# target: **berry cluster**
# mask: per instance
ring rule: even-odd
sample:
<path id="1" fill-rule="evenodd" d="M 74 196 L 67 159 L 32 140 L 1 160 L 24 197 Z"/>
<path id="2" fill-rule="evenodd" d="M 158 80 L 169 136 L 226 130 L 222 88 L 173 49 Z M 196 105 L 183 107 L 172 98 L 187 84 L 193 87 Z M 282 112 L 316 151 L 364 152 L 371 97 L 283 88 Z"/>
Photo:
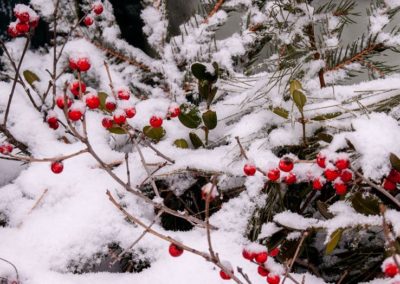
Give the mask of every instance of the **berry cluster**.
<path id="1" fill-rule="evenodd" d="M 30 31 L 35 29 L 38 25 L 39 21 L 39 17 L 36 12 L 26 5 L 22 4 L 17 4 L 14 9 L 14 14 L 17 19 L 16 21 L 9 24 L 8 28 L 8 32 L 9 36 L 14 38 L 20 36 L 22 36 L 26 34 Z"/>
<path id="2" fill-rule="evenodd" d="M 396 189 L 397 188 L 397 184 L 400 183 L 400 172 L 393 168 L 392 168 L 388 176 L 384 179 L 383 184 L 383 188 L 389 191 L 392 191 Z"/>
<path id="3" fill-rule="evenodd" d="M 244 248 L 242 252 L 242 256 L 246 259 L 258 265 L 257 271 L 260 276 L 266 277 L 267 283 L 272 284 L 279 284 L 280 280 L 280 276 L 278 274 L 272 273 L 264 266 L 267 261 L 268 257 L 275 257 L 280 253 L 279 248 L 275 248 L 269 251 L 267 251 L 264 247 L 258 246 L 249 246 Z"/>
<path id="4" fill-rule="evenodd" d="M 91 26 L 94 22 L 95 15 L 96 16 L 97 16 L 103 13 L 104 9 L 103 4 L 99 1 L 98 1 L 92 4 L 92 6 L 91 13 L 85 16 L 84 20 L 83 18 L 83 23 L 87 26 Z"/>
<path id="5" fill-rule="evenodd" d="M 0 145 L 0 154 L 6 155 L 10 154 L 13 150 L 14 149 L 12 145 L 6 142 L 4 142 L 4 143 Z"/>

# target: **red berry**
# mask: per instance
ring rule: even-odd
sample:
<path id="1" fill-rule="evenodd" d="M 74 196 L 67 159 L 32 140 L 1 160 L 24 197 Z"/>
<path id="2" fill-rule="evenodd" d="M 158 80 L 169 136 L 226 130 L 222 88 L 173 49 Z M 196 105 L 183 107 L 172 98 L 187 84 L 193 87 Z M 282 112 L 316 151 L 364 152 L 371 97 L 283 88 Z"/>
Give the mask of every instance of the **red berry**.
<path id="1" fill-rule="evenodd" d="M 126 121 L 126 116 L 125 112 L 117 112 L 119 113 L 115 113 L 113 117 L 114 121 L 116 124 L 120 124 L 120 125 L 125 123 Z"/>
<path id="2" fill-rule="evenodd" d="M 277 247 L 268 252 L 269 256 L 274 257 L 275 257 L 280 253 L 280 249 Z"/>
<path id="3" fill-rule="evenodd" d="M 252 260 L 254 259 L 256 254 L 245 249 L 243 249 L 242 254 L 243 257 L 248 260 Z"/>
<path id="4" fill-rule="evenodd" d="M 324 184 L 324 182 L 319 178 L 315 178 L 313 181 L 313 189 L 316 190 L 321 190 L 323 188 Z"/>
<path id="5" fill-rule="evenodd" d="M 348 168 L 350 164 L 348 160 L 346 159 L 339 159 L 335 162 L 335 166 L 340 170 L 343 170 Z"/>
<path id="6" fill-rule="evenodd" d="M 276 169 L 272 169 L 268 171 L 267 176 L 270 181 L 276 181 L 278 180 L 280 176 L 280 172 L 279 169 L 275 168 Z"/>
<path id="7" fill-rule="evenodd" d="M 111 118 L 107 117 L 105 117 L 104 119 L 103 117 L 102 123 L 103 127 L 107 129 L 111 128 L 113 125 L 113 120 Z"/>
<path id="8" fill-rule="evenodd" d="M 87 96 L 86 99 L 86 105 L 91 109 L 97 109 L 100 105 L 100 100 L 98 96 L 96 95 L 90 94 L 92 95 Z"/>
<path id="9" fill-rule="evenodd" d="M 400 172 L 395 169 L 391 169 L 391 170 L 387 178 L 389 180 L 394 183 L 400 183 Z"/>
<path id="10" fill-rule="evenodd" d="M 173 257 L 178 257 L 182 255 L 184 250 L 178 246 L 174 244 L 171 243 L 169 247 L 169 254 Z"/>
<path id="11" fill-rule="evenodd" d="M 38 26 L 39 22 L 39 16 L 35 16 L 37 17 L 30 19 L 30 26 L 33 30 L 34 29 Z"/>
<path id="12" fill-rule="evenodd" d="M 73 121 L 77 121 L 81 119 L 82 115 L 82 112 L 79 110 L 70 110 L 68 113 L 68 115 L 69 119 Z"/>
<path id="13" fill-rule="evenodd" d="M 128 108 L 127 108 L 124 110 L 126 114 L 127 118 L 132 118 L 136 115 L 136 111 L 135 107 L 130 107 Z"/>
<path id="14" fill-rule="evenodd" d="M 279 169 L 285 172 L 289 172 L 293 169 L 294 165 L 293 161 L 292 159 L 288 157 L 285 157 L 281 159 L 279 163 Z"/>
<path id="15" fill-rule="evenodd" d="M 396 184 L 389 180 L 390 179 L 385 179 L 383 183 L 383 188 L 387 190 L 388 191 L 392 191 L 396 189 L 397 188 Z"/>
<path id="16" fill-rule="evenodd" d="M 222 270 L 220 272 L 220 277 L 224 280 L 230 280 L 231 278 L 227 273 Z"/>
<path id="17" fill-rule="evenodd" d="M 347 185 L 341 182 L 338 182 L 334 184 L 334 189 L 335 187 L 336 194 L 341 195 L 345 195 L 347 192 Z"/>
<path id="18" fill-rule="evenodd" d="M 245 175 L 250 176 L 254 176 L 256 172 L 256 166 L 253 164 L 247 164 L 249 163 L 245 164 L 243 170 L 245 174 Z"/>
<path id="19" fill-rule="evenodd" d="M 94 22 L 92 17 L 90 16 L 86 16 L 83 21 L 86 26 L 91 26 Z"/>
<path id="20" fill-rule="evenodd" d="M 264 277 L 268 276 L 270 272 L 267 269 L 260 265 L 257 270 L 258 270 L 258 274 Z"/>
<path id="21" fill-rule="evenodd" d="M 2 155 L 8 154 L 8 152 L 5 147 L 6 146 L 1 145 L 0 148 L 0 154 L 4 154 Z"/>
<path id="22" fill-rule="evenodd" d="M 287 184 L 289 185 L 294 184 L 297 180 L 297 178 L 295 174 L 293 173 L 289 173 L 288 175 L 284 177 L 283 181 Z"/>
<path id="23" fill-rule="evenodd" d="M 269 274 L 267 277 L 267 283 L 272 284 L 278 284 L 280 283 L 280 279 L 279 275 L 273 274 Z"/>
<path id="24" fill-rule="evenodd" d="M 51 165 L 51 169 L 53 173 L 58 174 L 62 172 L 63 170 L 63 166 L 62 162 L 56 161 L 57 162 L 52 162 Z"/>
<path id="25" fill-rule="evenodd" d="M 56 116 L 48 116 L 47 119 L 48 124 L 53 124 L 57 122 L 58 121 Z"/>
<path id="26" fill-rule="evenodd" d="M 169 116 L 173 118 L 177 117 L 179 116 L 181 112 L 179 107 L 178 106 L 176 107 L 170 107 L 168 111 Z"/>
<path id="27" fill-rule="evenodd" d="M 5 155 L 10 154 L 13 150 L 13 146 L 11 144 L 7 143 L 6 143 L 0 146 L 0 153 Z"/>
<path id="28" fill-rule="evenodd" d="M 26 23 L 20 22 L 16 24 L 16 29 L 20 34 L 24 34 L 28 32 L 30 28 L 28 23 Z"/>
<path id="29" fill-rule="evenodd" d="M 112 101 L 106 101 L 105 108 L 109 111 L 111 112 L 115 110 L 116 108 L 116 103 Z"/>
<path id="30" fill-rule="evenodd" d="M 262 253 L 258 253 L 254 256 L 256 257 L 254 258 L 257 263 L 261 264 L 266 262 L 268 257 L 268 256 L 267 252 L 260 252 Z"/>
<path id="31" fill-rule="evenodd" d="M 99 2 L 97 2 L 93 4 L 92 7 L 93 10 L 96 15 L 100 15 L 103 11 L 104 9 L 103 5 Z"/>
<path id="32" fill-rule="evenodd" d="M 392 278 L 396 276 L 397 273 L 398 275 L 398 268 L 396 264 L 394 263 L 390 263 L 386 265 L 384 269 L 384 272 L 387 277 L 391 277 Z"/>
<path id="33" fill-rule="evenodd" d="M 327 180 L 329 181 L 333 181 L 337 178 L 338 178 L 340 174 L 339 171 L 338 171 L 334 169 L 326 169 L 324 172 L 324 174 Z"/>
<path id="34" fill-rule="evenodd" d="M 81 81 L 80 83 L 77 79 L 70 84 L 70 90 L 73 95 L 77 97 L 79 96 L 80 92 L 79 92 L 81 88 L 81 92 L 82 94 L 85 93 L 86 89 L 86 84 Z"/>
<path id="35" fill-rule="evenodd" d="M 340 175 L 340 179 L 345 183 L 350 182 L 352 180 L 353 176 L 353 175 L 352 171 L 351 171 L 347 169 L 346 169 L 342 171 Z"/>
<path id="36" fill-rule="evenodd" d="M 7 29 L 7 31 L 10 37 L 14 38 L 18 36 L 19 34 L 18 30 L 16 29 L 16 25 L 17 24 L 13 23 L 9 25 Z"/>
<path id="37" fill-rule="evenodd" d="M 79 58 L 76 63 L 77 69 L 82 72 L 85 72 L 89 70 L 91 66 L 90 62 L 88 58 L 82 57 L 84 58 Z"/>
<path id="38" fill-rule="evenodd" d="M 124 88 L 119 90 L 118 89 L 117 95 L 120 100 L 129 100 L 131 95 L 130 91 L 129 90 L 129 89 Z"/>
<path id="39" fill-rule="evenodd" d="M 18 20 L 23 23 L 25 23 L 29 22 L 30 17 L 28 12 L 15 12 L 15 15 Z"/>
<path id="40" fill-rule="evenodd" d="M 65 108 L 64 107 L 64 96 L 57 96 L 56 101 L 57 106 L 61 109 Z M 67 104 L 68 108 L 72 105 L 72 101 L 71 99 L 67 97 Z"/>
<path id="41" fill-rule="evenodd" d="M 162 127 L 161 126 L 163 122 L 163 119 L 160 117 L 156 116 L 152 116 L 150 119 L 149 124 L 150 122 L 151 127 L 156 128 Z"/>
<path id="42" fill-rule="evenodd" d="M 75 70 L 77 69 L 76 60 L 73 58 L 69 58 L 69 65 L 70 69 Z"/>
<path id="43" fill-rule="evenodd" d="M 50 128 L 55 129 L 53 130 L 57 130 L 59 127 L 59 122 L 57 121 L 53 123 L 48 123 Z"/>
<path id="44" fill-rule="evenodd" d="M 326 167 L 326 157 L 322 154 L 320 153 L 317 155 L 316 162 L 317 163 L 319 167 L 324 168 Z"/>

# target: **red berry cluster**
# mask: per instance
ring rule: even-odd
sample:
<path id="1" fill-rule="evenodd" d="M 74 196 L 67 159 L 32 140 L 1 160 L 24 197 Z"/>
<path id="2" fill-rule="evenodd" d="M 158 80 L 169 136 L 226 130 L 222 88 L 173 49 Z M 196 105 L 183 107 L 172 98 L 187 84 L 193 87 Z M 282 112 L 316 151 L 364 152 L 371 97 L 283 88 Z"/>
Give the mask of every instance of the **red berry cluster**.
<path id="1" fill-rule="evenodd" d="M 397 184 L 400 183 L 400 172 L 393 168 L 392 168 L 388 176 L 384 179 L 383 184 L 384 189 L 389 190 L 387 191 L 392 191 L 396 189 L 397 189 Z"/>
<path id="2" fill-rule="evenodd" d="M 104 9 L 103 4 L 99 1 L 94 3 L 93 2 L 91 9 L 92 7 L 91 13 L 87 15 L 86 16 L 83 20 L 83 23 L 87 26 L 91 26 L 94 22 L 94 17 L 103 13 Z"/>
<path id="3" fill-rule="evenodd" d="M 35 29 L 38 25 L 39 21 L 39 17 L 36 12 L 29 7 L 29 6 L 22 4 L 17 4 L 14 9 L 14 14 L 17 19 L 16 21 L 9 24 L 8 28 L 8 32 L 9 36 L 15 38 L 13 37 L 21 36 L 26 34 L 31 30 Z"/>
<path id="4" fill-rule="evenodd" d="M 346 195 L 348 188 L 348 184 L 352 181 L 353 177 L 353 172 L 349 169 L 350 165 L 350 162 L 347 157 L 340 157 L 336 159 L 330 159 L 325 155 L 323 153 L 319 153 L 316 159 L 316 163 L 320 168 L 325 169 L 323 173 L 324 177 L 315 177 L 313 180 L 313 189 L 317 190 L 321 190 L 324 186 L 326 182 L 331 182 L 335 190 L 338 195 Z"/>
<path id="5" fill-rule="evenodd" d="M 69 57 L 69 67 L 73 70 L 77 70 L 80 72 L 85 72 L 89 70 L 91 66 L 90 60 L 86 56 L 80 55 L 74 55 Z M 70 86 L 71 92 L 76 96 L 80 95 L 79 94 L 79 81 L 75 80 Z M 86 85 L 81 82 L 82 93 L 84 93 L 83 87 L 84 88 L 86 88 Z"/>
<path id="6" fill-rule="evenodd" d="M 271 273 L 264 265 L 269 257 L 275 257 L 280 253 L 279 248 L 275 248 L 268 252 L 267 250 L 263 249 L 264 250 L 257 249 L 255 250 L 249 247 L 244 249 L 243 248 L 242 255 L 243 257 L 248 260 L 254 263 L 258 264 L 258 266 L 257 270 L 259 275 L 263 277 L 266 277 L 267 283 L 272 284 L 279 284 L 280 280 L 280 276 L 274 273 Z"/>
<path id="7" fill-rule="evenodd" d="M 6 142 L 4 142 L 4 143 L 0 145 L 0 154 L 6 155 L 10 154 L 13 150 L 14 149 L 12 145 Z"/>
<path id="8" fill-rule="evenodd" d="M 296 183 L 297 179 L 297 176 L 292 171 L 294 167 L 294 162 L 292 158 L 286 156 L 281 159 L 277 168 L 273 168 L 269 170 L 266 174 L 267 178 L 272 182 L 276 182 L 280 179 L 280 177 L 282 182 L 283 182 L 289 185 L 292 184 Z M 255 165 L 251 163 L 246 163 L 244 166 L 243 170 L 246 176 L 251 176 L 255 175 L 257 169 Z M 284 172 L 289 173 L 284 176 L 281 177 L 281 171 Z"/>
<path id="9" fill-rule="evenodd" d="M 127 102 L 123 102 L 129 100 L 131 96 L 131 93 L 128 87 L 122 87 L 117 90 L 117 97 L 116 95 L 117 101 L 114 97 L 108 96 L 105 102 L 105 107 L 107 111 L 113 113 L 113 117 L 107 117 L 103 118 L 102 123 L 103 127 L 107 129 L 111 128 L 115 125 L 121 125 L 125 124 L 127 119 L 132 118 L 136 115 L 136 108 L 132 105 Z"/>
<path id="10" fill-rule="evenodd" d="M 397 264 L 393 262 L 385 262 L 382 267 L 384 274 L 388 277 L 392 278 L 399 274 L 399 270 Z"/>

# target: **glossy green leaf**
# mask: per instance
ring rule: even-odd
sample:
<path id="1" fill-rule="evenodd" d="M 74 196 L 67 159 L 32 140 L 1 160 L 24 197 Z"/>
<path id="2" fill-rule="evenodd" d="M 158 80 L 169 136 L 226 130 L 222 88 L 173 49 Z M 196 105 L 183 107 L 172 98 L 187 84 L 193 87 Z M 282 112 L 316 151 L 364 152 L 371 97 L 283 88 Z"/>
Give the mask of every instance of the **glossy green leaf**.
<path id="1" fill-rule="evenodd" d="M 395 154 L 391 153 L 390 156 L 390 162 L 393 168 L 397 170 L 398 171 L 400 171 L 400 160 Z"/>
<path id="2" fill-rule="evenodd" d="M 331 234 L 330 239 L 331 240 L 327 243 L 326 250 L 326 254 L 328 254 L 332 253 L 339 243 L 341 239 L 344 229 L 340 228 L 339 228 Z"/>
<path id="3" fill-rule="evenodd" d="M 286 119 L 288 119 L 289 115 L 289 111 L 288 111 L 285 109 L 281 107 L 274 107 L 276 108 L 272 108 L 272 112 Z"/>
<path id="4" fill-rule="evenodd" d="M 178 118 L 183 125 L 189 128 L 194 129 L 200 126 L 200 125 L 202 121 L 200 114 L 200 113 L 196 107 L 190 107 L 184 104 L 180 106 L 181 112 L 181 113 Z"/>
<path id="5" fill-rule="evenodd" d="M 217 125 L 217 115 L 215 111 L 209 110 L 204 113 L 203 112 L 202 118 L 205 126 L 210 130 L 214 129 Z"/>
<path id="6" fill-rule="evenodd" d="M 218 78 L 219 68 L 218 64 L 214 62 L 212 65 L 214 69 L 212 73 L 210 73 L 207 69 L 206 65 L 205 65 L 201 63 L 196 63 L 192 64 L 191 69 L 193 75 L 199 80 L 206 80 L 212 83 L 216 82 Z"/>
<path id="7" fill-rule="evenodd" d="M 209 81 L 205 80 L 199 80 L 198 85 L 198 90 L 200 95 L 202 99 L 207 100 L 211 92 L 211 83 Z"/>
<path id="8" fill-rule="evenodd" d="M 165 131 L 163 127 L 154 128 L 150 126 L 146 126 L 143 128 L 143 132 L 145 135 L 146 136 L 156 141 L 160 141 L 165 135 Z"/>
<path id="9" fill-rule="evenodd" d="M 174 141 L 174 145 L 179 148 L 187 149 L 189 146 L 186 140 L 184 139 L 178 139 Z"/>
<path id="10" fill-rule="evenodd" d="M 106 100 L 108 96 L 107 93 L 103 92 L 99 91 L 101 92 L 98 92 L 98 96 L 100 101 L 100 106 L 98 107 L 102 110 L 106 110 L 105 105 Z"/>
<path id="11" fill-rule="evenodd" d="M 379 201 L 377 198 L 371 195 L 369 196 L 365 196 L 360 192 L 356 192 L 358 193 L 354 194 L 351 200 L 353 208 L 359 213 L 367 215 L 378 215 L 380 214 Z"/>
<path id="12" fill-rule="evenodd" d="M 194 148 L 197 149 L 201 147 L 204 147 L 204 145 L 202 141 L 198 136 L 198 135 L 193 132 L 190 132 L 189 135 L 190 140 Z"/>
<path id="13" fill-rule="evenodd" d="M 213 87 L 207 98 L 207 106 L 209 107 L 212 103 L 215 97 L 218 90 L 218 88 L 217 87 Z"/>
<path id="14" fill-rule="evenodd" d="M 40 81 L 40 79 L 36 74 L 29 70 L 25 70 L 23 73 L 23 75 L 26 81 L 32 86 L 35 81 Z"/>
<path id="15" fill-rule="evenodd" d="M 299 90 L 294 90 L 293 93 L 292 98 L 293 96 L 293 100 L 295 103 L 300 112 L 302 112 L 305 105 L 307 101 L 306 96 Z"/>
<path id="16" fill-rule="evenodd" d="M 312 120 L 317 121 L 322 121 L 335 118 L 341 115 L 343 113 L 339 112 L 333 112 L 335 113 L 330 113 L 322 115 L 319 115 L 313 118 L 311 118 Z"/>
<path id="17" fill-rule="evenodd" d="M 126 130 L 120 127 L 116 127 L 118 126 L 110 128 L 109 127 L 108 131 L 114 134 L 116 134 L 121 135 L 126 134 Z"/>

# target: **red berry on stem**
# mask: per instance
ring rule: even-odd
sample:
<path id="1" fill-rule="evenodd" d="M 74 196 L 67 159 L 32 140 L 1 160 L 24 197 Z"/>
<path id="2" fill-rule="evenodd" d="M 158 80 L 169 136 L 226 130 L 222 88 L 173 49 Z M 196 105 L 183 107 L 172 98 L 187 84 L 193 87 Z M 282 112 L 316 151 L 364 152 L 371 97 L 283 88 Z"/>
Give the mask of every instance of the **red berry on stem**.
<path id="1" fill-rule="evenodd" d="M 12 23 L 8 26 L 7 31 L 10 37 L 14 38 L 18 36 L 19 34 L 18 30 L 16 28 L 16 24 L 14 23 Z"/>
<path id="2" fill-rule="evenodd" d="M 89 70 L 91 66 L 89 59 L 85 57 L 81 57 L 83 58 L 79 58 L 76 63 L 77 69 L 82 72 L 85 72 Z"/>
<path id="3" fill-rule="evenodd" d="M 111 118 L 107 117 L 103 118 L 102 122 L 102 126 L 107 129 L 111 128 L 113 125 L 113 120 Z"/>
<path id="4" fill-rule="evenodd" d="M 118 90 L 117 95 L 120 100 L 129 100 L 131 95 L 130 90 L 126 88 L 121 88 L 123 89 Z"/>
<path id="5" fill-rule="evenodd" d="M 321 190 L 323 188 L 324 184 L 324 182 L 319 178 L 315 178 L 313 181 L 313 189 L 316 190 Z"/>
<path id="6" fill-rule="evenodd" d="M 280 250 L 277 246 L 276 248 L 275 248 L 268 252 L 269 256 L 274 257 L 275 257 L 279 254 Z"/>
<path id="7" fill-rule="evenodd" d="M 100 100 L 98 96 L 93 94 L 90 94 L 86 96 L 86 100 L 85 101 L 87 106 L 91 109 L 97 109 L 100 105 Z"/>
<path id="8" fill-rule="evenodd" d="M 56 101 L 57 106 L 61 109 L 65 108 L 64 107 L 64 96 L 60 95 L 61 96 L 57 96 Z M 72 105 L 72 101 L 71 99 L 67 97 L 67 104 L 68 108 Z"/>
<path id="9" fill-rule="evenodd" d="M 289 173 L 288 175 L 284 177 L 283 181 L 287 184 L 289 185 L 294 184 L 297 180 L 297 178 L 295 174 L 293 173 Z"/>
<path id="10" fill-rule="evenodd" d="M 280 282 L 280 276 L 275 274 L 269 274 L 267 277 L 267 283 L 272 284 L 279 284 Z"/>
<path id="11" fill-rule="evenodd" d="M 95 3 L 93 3 L 92 8 L 95 14 L 98 15 L 102 14 L 102 13 L 104 9 L 103 5 L 101 4 L 103 3 L 97 2 Z"/>
<path id="12" fill-rule="evenodd" d="M 31 28 L 34 29 L 38 26 L 39 22 L 39 16 L 35 16 L 37 17 L 31 18 L 29 23 Z"/>
<path id="13" fill-rule="evenodd" d="M 15 15 L 18 20 L 23 23 L 25 23 L 29 22 L 30 17 L 28 12 L 15 12 Z"/>
<path id="14" fill-rule="evenodd" d="M 285 172 L 289 172 L 293 169 L 294 165 L 293 161 L 292 159 L 288 157 L 285 157 L 281 159 L 279 163 L 279 169 Z"/>
<path id="15" fill-rule="evenodd" d="M 149 124 L 150 122 L 151 127 L 156 128 L 162 127 L 161 126 L 163 122 L 163 119 L 161 117 L 157 116 L 152 116 L 150 119 Z"/>
<path id="16" fill-rule="evenodd" d="M 250 176 L 254 176 L 256 172 L 256 166 L 254 164 L 248 163 L 246 165 L 245 163 L 243 170 L 245 174 L 245 175 Z"/>
<path id="17" fill-rule="evenodd" d="M 399 272 L 398 269 L 397 265 L 394 263 L 390 263 L 386 265 L 384 269 L 384 272 L 387 277 L 391 277 L 391 278 L 396 276 L 398 273 Z"/>
<path id="18" fill-rule="evenodd" d="M 243 257 L 248 260 L 253 260 L 256 254 L 245 249 L 243 249 L 242 254 Z"/>
<path id="19" fill-rule="evenodd" d="M 329 181 L 333 181 L 337 178 L 338 178 L 340 174 L 339 171 L 338 171 L 334 169 L 326 169 L 324 172 L 325 178 Z"/>
<path id="20" fill-rule="evenodd" d="M 181 112 L 179 106 L 175 106 L 177 107 L 170 107 L 168 111 L 169 116 L 173 118 L 177 117 L 179 116 Z"/>
<path id="21" fill-rule="evenodd" d="M 87 15 L 84 19 L 84 21 L 83 21 L 86 26 L 91 26 L 94 22 L 94 21 L 92 17 L 88 15 L 88 17 Z"/>
<path id="22" fill-rule="evenodd" d="M 345 195 L 347 192 L 347 185 L 341 182 L 336 182 L 334 185 L 334 186 L 336 193 L 336 194 L 341 195 Z"/>
<path id="23" fill-rule="evenodd" d="M 342 170 L 347 169 L 349 166 L 350 165 L 349 160 L 345 159 L 338 159 L 335 163 L 335 167 L 336 165 L 337 169 Z"/>
<path id="24" fill-rule="evenodd" d="M 135 107 L 129 107 L 124 110 L 126 114 L 126 115 L 128 118 L 132 118 L 136 115 L 136 111 Z"/>
<path id="25" fill-rule="evenodd" d="M 107 110 L 111 112 L 115 110 L 116 108 L 116 103 L 112 101 L 107 101 L 106 99 L 105 107 Z"/>
<path id="26" fill-rule="evenodd" d="M 125 123 L 126 121 L 126 115 L 124 111 L 119 110 L 117 111 L 116 112 L 113 117 L 114 121 L 116 124 L 120 124 L 120 125 Z"/>
<path id="27" fill-rule="evenodd" d="M 319 153 L 316 158 L 316 163 L 317 163 L 319 167 L 324 168 L 326 167 L 326 158 L 323 154 Z"/>
<path id="28" fill-rule="evenodd" d="M 169 254 L 173 257 L 178 257 L 182 255 L 184 250 L 178 246 L 174 244 L 171 243 L 169 247 Z"/>
<path id="29" fill-rule="evenodd" d="M 28 23 L 26 23 L 20 22 L 16 24 L 16 29 L 20 34 L 24 34 L 28 32 L 30 28 Z"/>
<path id="30" fill-rule="evenodd" d="M 261 264 L 266 262 L 268 257 L 268 256 L 267 252 L 259 252 L 261 253 L 257 253 L 255 256 L 255 258 L 254 258 L 257 263 Z"/>
<path id="31" fill-rule="evenodd" d="M 280 172 L 279 169 L 275 168 L 276 169 L 272 169 L 268 171 L 267 176 L 270 181 L 276 181 L 278 180 L 280 176 Z"/>
<path id="32" fill-rule="evenodd" d="M 263 276 L 264 277 L 268 276 L 270 272 L 269 271 L 269 270 L 264 267 L 260 265 L 259 265 L 257 270 L 259 275 Z"/>
<path id="33" fill-rule="evenodd" d="M 346 169 L 342 171 L 340 175 L 340 179 L 345 183 L 350 182 L 352 180 L 353 176 L 353 175 L 352 171 L 351 171 L 347 169 Z"/>
<path id="34" fill-rule="evenodd" d="M 69 58 L 69 65 L 70 69 L 75 70 L 77 69 L 76 60 L 73 58 Z"/>
<path id="35" fill-rule="evenodd" d="M 70 86 L 70 90 L 73 95 L 77 97 L 79 96 L 80 92 L 79 92 L 81 88 L 81 94 L 84 94 L 86 90 L 86 86 L 84 82 L 79 82 L 79 80 L 74 80 L 76 81 L 71 82 Z"/>
<path id="36" fill-rule="evenodd" d="M 391 170 L 388 176 L 387 175 L 387 179 L 394 183 L 400 183 L 400 172 L 395 169 L 391 169 Z"/>
<path id="37" fill-rule="evenodd" d="M 231 278 L 225 271 L 221 270 L 220 273 L 220 277 L 224 280 L 230 280 Z"/>
<path id="38" fill-rule="evenodd" d="M 63 170 L 63 166 L 62 162 L 58 161 L 56 161 L 51 163 L 51 169 L 53 173 L 58 174 L 62 172 Z"/>
<path id="39" fill-rule="evenodd" d="M 387 190 L 388 191 L 392 191 L 396 189 L 397 188 L 396 183 L 394 183 L 388 179 L 385 179 L 383 183 L 383 188 Z"/>
<path id="40" fill-rule="evenodd" d="M 77 121 L 81 119 L 82 115 L 82 112 L 79 110 L 70 110 L 68 113 L 68 115 L 69 119 L 73 121 Z"/>

